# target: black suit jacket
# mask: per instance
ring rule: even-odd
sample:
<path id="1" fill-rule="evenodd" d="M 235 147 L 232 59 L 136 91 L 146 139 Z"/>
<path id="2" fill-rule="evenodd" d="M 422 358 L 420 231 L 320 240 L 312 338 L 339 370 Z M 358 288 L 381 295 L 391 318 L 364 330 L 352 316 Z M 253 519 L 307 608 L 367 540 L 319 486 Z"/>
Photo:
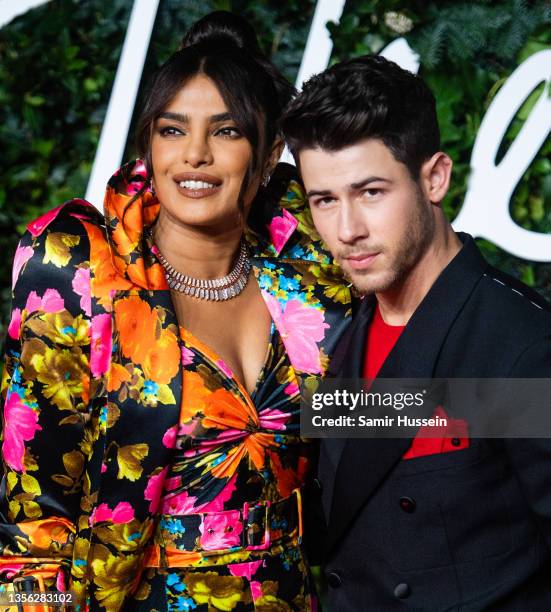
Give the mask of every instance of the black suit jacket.
<path id="1" fill-rule="evenodd" d="M 321 499 L 328 526 L 319 541 L 325 544 L 325 571 L 329 587 L 329 610 L 337 612 L 373 610 L 479 611 L 484 610 L 551 611 L 551 439 L 471 440 L 469 448 L 448 453 L 401 460 L 411 443 L 410 439 L 329 439 L 322 441 L 319 470 Z M 486 264 L 470 235 L 460 234 L 464 247 L 441 274 L 412 317 L 381 369 L 380 378 L 523 378 L 528 377 L 551 378 L 551 310 L 549 304 L 529 288 Z M 361 376 L 366 336 L 375 301 L 366 297 L 334 355 L 329 373 L 350 379 Z"/>

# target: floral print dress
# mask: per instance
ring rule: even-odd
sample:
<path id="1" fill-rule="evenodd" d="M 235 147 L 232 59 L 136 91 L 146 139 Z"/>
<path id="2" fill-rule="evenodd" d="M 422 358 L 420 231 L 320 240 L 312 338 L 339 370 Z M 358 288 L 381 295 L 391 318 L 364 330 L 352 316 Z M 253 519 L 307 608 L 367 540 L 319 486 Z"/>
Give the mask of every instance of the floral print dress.
<path id="1" fill-rule="evenodd" d="M 162 548 L 165 568 L 149 569 L 152 582 L 160 587 L 159 592 L 152 591 L 144 606 L 172 610 L 312 610 L 314 606 L 307 566 L 300 547 L 300 516 L 296 497 L 307 476 L 314 448 L 312 444 L 300 438 L 299 425 L 300 397 L 298 383 L 277 328 L 272 324 L 271 336 L 264 364 L 253 392 L 249 395 L 224 361 L 209 347 L 181 328 L 185 369 L 180 425 L 167 435 L 175 436 L 177 453 L 164 478 L 160 521 L 152 556 L 157 559 Z M 244 503 L 254 500 L 282 501 L 289 500 L 285 513 L 270 513 L 270 537 L 281 532 L 281 537 L 261 550 L 243 546 L 244 528 L 241 520 Z M 151 565 L 163 565 L 158 560 Z"/>
<path id="2" fill-rule="evenodd" d="M 164 274 L 147 244 L 145 229 L 155 221 L 160 205 L 148 186 L 144 164 L 139 160 L 122 167 L 108 183 L 103 214 L 83 200 L 70 201 L 31 223 L 17 250 L 13 273 L 13 303 L 2 383 L 2 443 L 3 481 L 0 498 L 0 590 L 9 588 L 14 578 L 25 575 L 39 576 L 46 586 L 73 590 L 78 600 L 77 610 L 309 610 L 312 604 L 308 571 L 301 552 L 300 488 L 310 477 L 315 448 L 298 431 L 299 387 L 316 385 L 351 318 L 351 295 L 315 233 L 300 186 L 288 174 L 270 181 L 280 192 L 264 209 L 255 202 L 257 215 L 247 234 L 251 265 L 274 324 L 265 363 L 254 392 L 249 396 L 216 353 L 179 327 Z"/>

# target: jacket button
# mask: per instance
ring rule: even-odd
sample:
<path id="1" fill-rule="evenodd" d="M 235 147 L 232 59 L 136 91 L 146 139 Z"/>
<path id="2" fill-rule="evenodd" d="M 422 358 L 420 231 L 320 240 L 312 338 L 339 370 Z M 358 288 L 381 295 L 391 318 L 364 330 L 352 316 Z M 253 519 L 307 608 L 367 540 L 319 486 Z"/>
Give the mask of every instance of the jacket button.
<path id="1" fill-rule="evenodd" d="M 460 438 L 455 437 L 451 439 L 451 444 L 456 447 L 461 446 L 461 442 Z"/>
<path id="2" fill-rule="evenodd" d="M 399 501 L 399 504 L 402 510 L 407 513 L 412 513 L 414 512 L 416 508 L 416 504 L 415 500 L 409 497 L 401 497 Z"/>
<path id="3" fill-rule="evenodd" d="M 404 599 L 408 597 L 411 593 L 411 589 L 407 583 L 400 583 L 395 587 L 394 592 L 395 597 L 400 599 Z"/>
<path id="4" fill-rule="evenodd" d="M 342 580 L 339 574 L 335 572 L 327 572 L 326 575 L 327 582 L 331 588 L 339 588 L 342 584 Z"/>
<path id="5" fill-rule="evenodd" d="M 322 483 L 318 478 L 314 478 L 313 483 L 314 487 L 321 493 L 323 491 L 323 487 Z"/>

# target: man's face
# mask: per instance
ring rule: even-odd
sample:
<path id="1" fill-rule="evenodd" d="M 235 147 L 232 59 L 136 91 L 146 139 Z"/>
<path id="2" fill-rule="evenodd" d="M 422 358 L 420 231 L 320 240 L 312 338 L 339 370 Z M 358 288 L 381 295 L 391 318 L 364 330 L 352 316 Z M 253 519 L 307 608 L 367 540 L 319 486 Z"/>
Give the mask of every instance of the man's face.
<path id="1" fill-rule="evenodd" d="M 300 152 L 300 168 L 316 228 L 347 276 L 361 293 L 380 293 L 397 288 L 424 254 L 433 237 L 435 225 L 430 203 L 424 195 L 420 186 L 412 179 L 406 166 L 395 159 L 390 150 L 379 140 L 369 139 L 335 152 L 319 149 L 307 149 Z"/>

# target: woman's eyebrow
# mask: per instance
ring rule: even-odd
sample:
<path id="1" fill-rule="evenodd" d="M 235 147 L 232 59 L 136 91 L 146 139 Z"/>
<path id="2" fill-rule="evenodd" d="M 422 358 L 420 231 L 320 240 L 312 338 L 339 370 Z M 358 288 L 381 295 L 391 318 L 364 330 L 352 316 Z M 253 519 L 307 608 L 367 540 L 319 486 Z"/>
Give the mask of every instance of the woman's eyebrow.
<path id="1" fill-rule="evenodd" d="M 181 123 L 185 124 L 189 123 L 189 116 L 185 114 L 166 111 L 161 113 L 160 113 L 158 118 L 163 118 L 169 120 L 177 121 Z M 224 112 L 209 116 L 209 120 L 211 123 L 215 123 L 227 120 L 232 119 L 230 112 Z"/>

